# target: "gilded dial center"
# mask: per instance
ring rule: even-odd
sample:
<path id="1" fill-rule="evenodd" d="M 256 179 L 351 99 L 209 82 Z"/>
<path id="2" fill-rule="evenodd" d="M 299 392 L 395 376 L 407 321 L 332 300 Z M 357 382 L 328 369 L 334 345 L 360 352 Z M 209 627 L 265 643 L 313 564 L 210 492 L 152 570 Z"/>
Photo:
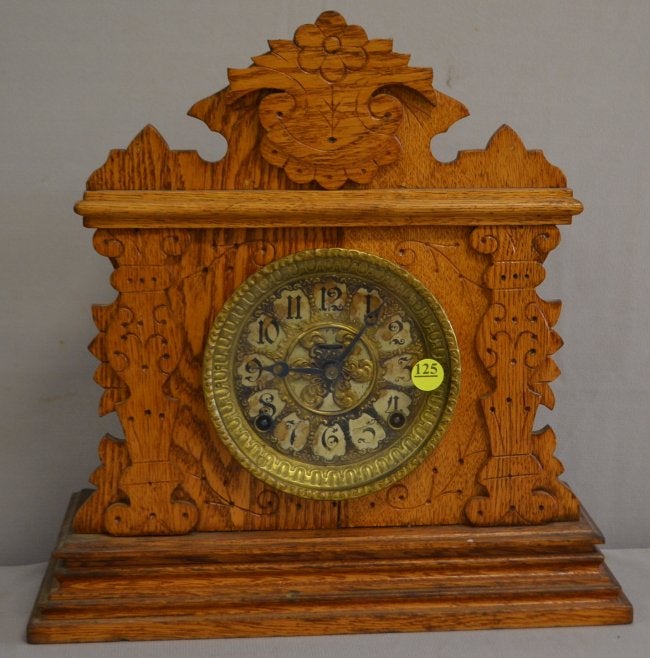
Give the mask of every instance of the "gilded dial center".
<path id="1" fill-rule="evenodd" d="M 349 411 L 361 404 L 372 391 L 376 374 L 375 359 L 368 344 L 359 334 L 360 329 L 350 326 L 326 324 L 310 328 L 302 333 L 288 351 L 287 362 L 289 369 L 284 380 L 286 387 L 296 404 L 305 410 L 316 414 L 335 415 Z"/>
<path id="2" fill-rule="evenodd" d="M 407 272 L 380 258 L 352 250 L 324 249 L 304 252 L 271 263 L 241 285 L 216 318 L 206 350 L 204 388 L 209 409 L 222 441 L 250 472 L 274 487 L 305 497 L 336 499 L 362 495 L 390 484 L 420 463 L 434 448 L 449 421 L 458 390 L 459 363 L 455 338 L 445 314 L 428 290 Z M 435 359 L 445 376 L 436 391 L 424 391 L 414 384 L 410 371 L 422 359 Z"/>

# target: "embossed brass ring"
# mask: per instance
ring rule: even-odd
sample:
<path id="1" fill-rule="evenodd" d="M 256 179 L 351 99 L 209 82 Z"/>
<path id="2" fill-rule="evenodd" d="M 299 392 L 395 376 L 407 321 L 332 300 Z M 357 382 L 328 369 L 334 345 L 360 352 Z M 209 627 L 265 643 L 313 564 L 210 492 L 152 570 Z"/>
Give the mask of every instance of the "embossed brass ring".
<path id="1" fill-rule="evenodd" d="M 438 444 L 451 419 L 460 384 L 459 352 L 452 327 L 439 303 L 425 287 L 408 272 L 377 256 L 349 249 L 309 250 L 272 262 L 244 282 L 221 309 L 209 334 L 204 358 L 204 389 L 207 406 L 218 434 L 231 453 L 252 474 L 278 490 L 306 498 L 335 500 L 363 496 L 397 482 L 426 459 Z"/>

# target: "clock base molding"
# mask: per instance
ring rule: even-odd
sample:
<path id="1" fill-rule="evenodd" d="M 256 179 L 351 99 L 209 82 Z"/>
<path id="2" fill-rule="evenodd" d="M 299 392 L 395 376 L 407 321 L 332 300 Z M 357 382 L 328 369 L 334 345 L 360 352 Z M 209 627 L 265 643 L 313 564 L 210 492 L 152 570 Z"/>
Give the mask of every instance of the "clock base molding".
<path id="1" fill-rule="evenodd" d="M 221 532 L 159 537 L 116 537 L 72 532 L 72 518 L 89 491 L 74 494 L 26 632 L 29 643 L 45 643 L 307 635 L 619 624 L 632 622 L 632 608 L 596 546 L 605 540 L 584 510 L 579 520 L 535 526 L 476 528 L 461 526 L 360 528 L 342 530 Z"/>

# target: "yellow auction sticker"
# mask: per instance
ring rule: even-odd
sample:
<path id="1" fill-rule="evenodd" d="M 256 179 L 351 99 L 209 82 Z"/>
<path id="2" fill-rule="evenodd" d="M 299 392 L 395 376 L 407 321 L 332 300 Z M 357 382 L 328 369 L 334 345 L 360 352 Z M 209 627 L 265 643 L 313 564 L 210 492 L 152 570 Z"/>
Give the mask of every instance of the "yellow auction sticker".
<path id="1" fill-rule="evenodd" d="M 444 371 L 442 365 L 434 359 L 427 358 L 419 361 L 414 365 L 411 371 L 411 379 L 414 386 L 423 391 L 432 391 L 438 388 L 442 383 L 444 379 Z"/>

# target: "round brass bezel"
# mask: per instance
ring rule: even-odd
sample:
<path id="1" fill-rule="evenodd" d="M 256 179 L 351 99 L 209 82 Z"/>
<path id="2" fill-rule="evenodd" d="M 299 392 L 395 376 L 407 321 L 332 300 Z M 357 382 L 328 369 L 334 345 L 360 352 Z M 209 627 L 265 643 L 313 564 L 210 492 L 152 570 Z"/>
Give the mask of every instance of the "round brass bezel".
<path id="1" fill-rule="evenodd" d="M 207 340 L 204 358 L 203 385 L 207 407 L 220 438 L 237 460 L 256 477 L 279 490 L 305 498 L 329 500 L 341 500 L 366 495 L 397 482 L 423 462 L 439 443 L 450 422 L 460 390 L 460 355 L 453 329 L 441 306 L 428 289 L 411 274 L 383 258 L 351 249 L 330 248 L 304 251 L 272 262 L 246 280 L 227 301 L 215 319 Z M 235 359 L 240 335 L 257 306 L 279 289 L 313 275 L 352 276 L 373 282 L 399 298 L 421 331 L 427 352 L 443 364 L 446 375 L 441 388 L 428 394 L 416 417 L 408 423 L 408 429 L 386 449 L 374 451 L 355 462 L 341 465 L 307 463 L 294 456 L 283 454 L 271 446 L 253 430 L 238 402 L 235 378 L 236 366 Z"/>

